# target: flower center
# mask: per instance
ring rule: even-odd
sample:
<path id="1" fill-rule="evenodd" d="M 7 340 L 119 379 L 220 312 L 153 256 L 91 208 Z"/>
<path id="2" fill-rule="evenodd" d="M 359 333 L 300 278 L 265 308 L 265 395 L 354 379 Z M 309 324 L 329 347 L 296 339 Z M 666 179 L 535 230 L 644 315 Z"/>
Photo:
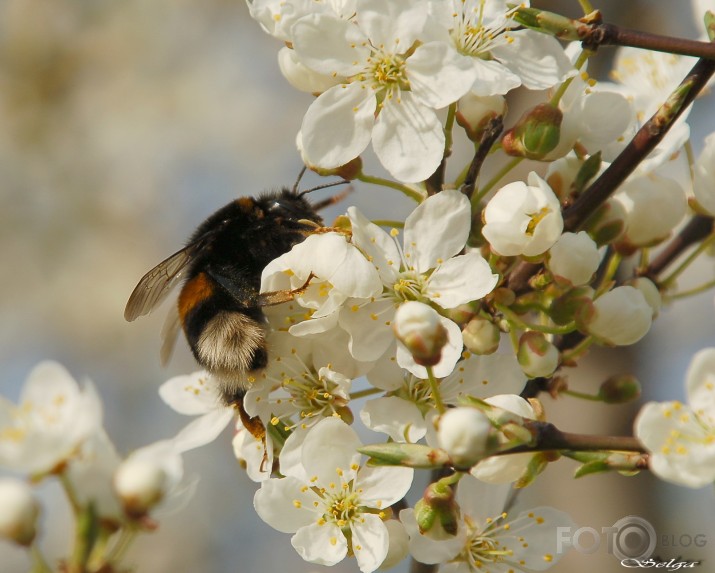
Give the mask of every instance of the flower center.
<path id="1" fill-rule="evenodd" d="M 424 297 L 425 278 L 420 274 L 413 270 L 401 272 L 397 280 L 392 286 L 392 295 L 395 300 L 399 302 L 414 301 L 422 301 Z"/>
<path id="2" fill-rule="evenodd" d="M 489 526 L 485 529 L 481 529 L 469 518 L 465 516 L 465 523 L 468 532 L 464 552 L 464 556 L 472 569 L 480 571 L 484 568 L 484 563 L 497 563 L 512 555 L 512 551 L 503 547 L 499 541 L 493 536 Z M 497 527 L 497 531 L 501 530 Z"/>
<path id="3" fill-rule="evenodd" d="M 326 520 L 333 521 L 337 526 L 342 528 L 348 525 L 355 517 L 359 512 L 359 502 L 357 494 L 351 491 L 348 484 L 343 484 L 343 491 L 337 494 L 328 496 L 326 500 L 327 502 L 327 509 L 325 515 Z"/>
<path id="4" fill-rule="evenodd" d="M 380 104 L 387 100 L 395 98 L 399 101 L 399 95 L 402 90 L 409 91 L 410 85 L 406 70 L 406 59 L 400 55 L 377 51 L 367 59 L 367 66 L 364 71 L 358 75 L 358 80 L 367 82 L 375 92 Z"/>
<path id="5" fill-rule="evenodd" d="M 341 386 L 327 376 L 317 374 L 310 370 L 305 370 L 296 377 L 286 376 L 283 380 L 282 384 L 284 388 L 290 395 L 289 401 L 297 411 L 302 422 L 313 418 L 318 419 L 329 416 L 337 412 L 337 410 L 345 407 L 348 401 Z"/>
<path id="6" fill-rule="evenodd" d="M 530 237 L 534 235 L 537 225 L 552 211 L 547 207 L 542 207 L 539 212 L 532 214 L 528 215 L 530 219 L 526 229 L 525 234 Z"/>
<path id="7" fill-rule="evenodd" d="M 484 20 L 484 12 L 485 0 L 480 0 L 476 7 L 473 2 L 464 4 L 463 13 L 455 15 L 456 24 L 452 31 L 452 37 L 459 52 L 464 55 L 486 59 L 491 59 L 490 50 L 506 41 L 510 41 L 507 36 L 503 34 L 507 28 L 507 22 L 491 26 L 485 25 Z"/>

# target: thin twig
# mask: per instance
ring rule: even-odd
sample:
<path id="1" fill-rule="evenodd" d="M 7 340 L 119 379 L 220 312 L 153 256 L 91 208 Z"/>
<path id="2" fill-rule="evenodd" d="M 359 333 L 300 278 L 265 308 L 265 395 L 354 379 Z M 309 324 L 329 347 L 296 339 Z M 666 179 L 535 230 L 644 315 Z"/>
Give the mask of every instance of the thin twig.
<path id="1" fill-rule="evenodd" d="M 477 177 L 481 169 L 483 163 L 493 145 L 503 130 L 503 117 L 499 116 L 489 121 L 483 133 L 478 147 L 469 168 L 461 191 L 470 199 L 474 191 Z"/>

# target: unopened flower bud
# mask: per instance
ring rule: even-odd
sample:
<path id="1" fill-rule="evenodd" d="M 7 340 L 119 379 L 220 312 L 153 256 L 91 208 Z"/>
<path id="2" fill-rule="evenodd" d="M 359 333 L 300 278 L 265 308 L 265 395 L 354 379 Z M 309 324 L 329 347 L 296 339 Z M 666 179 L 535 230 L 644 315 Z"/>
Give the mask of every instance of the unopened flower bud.
<path id="1" fill-rule="evenodd" d="M 466 407 L 458 407 L 447 411 L 439 420 L 438 435 L 439 446 L 448 453 L 455 464 L 461 467 L 471 467 L 484 457 L 490 448 L 490 434 L 492 426 L 486 415 L 476 408 Z"/>
<path id="2" fill-rule="evenodd" d="M 474 317 L 466 326 L 462 332 L 463 341 L 466 348 L 471 352 L 478 355 L 485 355 L 494 353 L 498 348 L 500 340 L 500 331 L 491 321 L 478 317 Z"/>
<path id="3" fill-rule="evenodd" d="M 458 507 L 455 500 L 454 490 L 448 485 L 438 482 L 429 485 L 424 492 L 422 499 L 415 504 L 415 516 L 420 532 L 436 540 L 451 538 L 457 533 L 458 525 Z"/>
<path id="4" fill-rule="evenodd" d="M 503 95 L 479 96 L 471 92 L 469 92 L 459 100 L 456 115 L 456 120 L 459 125 L 464 128 L 468 137 L 471 141 L 480 142 L 484 131 L 490 120 L 506 115 L 507 107 L 506 101 Z"/>
<path id="5" fill-rule="evenodd" d="M 639 277 L 629 282 L 630 285 L 638 289 L 644 296 L 646 301 L 651 307 L 653 311 L 653 318 L 655 319 L 658 315 L 662 306 L 662 297 L 656 285 L 649 279 L 645 277 Z"/>
<path id="6" fill-rule="evenodd" d="M 522 335 L 519 342 L 519 348 L 517 354 L 517 359 L 525 374 L 531 378 L 544 377 L 551 376 L 558 366 L 560 357 L 558 349 L 550 342 L 546 338 L 542 333 L 530 331 Z"/>
<path id="7" fill-rule="evenodd" d="M 635 376 L 628 374 L 611 376 L 601 385 L 598 392 L 598 396 L 603 402 L 611 404 L 616 404 L 628 402 L 637 399 L 641 393 L 641 386 L 638 380 Z"/>
<path id="8" fill-rule="evenodd" d="M 558 145 L 560 137 L 560 128 L 563 117 L 562 113 L 558 108 L 547 103 L 542 103 L 529 110 L 520 118 L 515 126 L 506 132 L 502 139 L 503 150 L 509 155 L 538 160 L 543 158 Z"/>
<path id="9" fill-rule="evenodd" d="M 587 326 L 588 332 L 607 343 L 620 346 L 633 344 L 642 338 L 647 333 L 651 326 L 653 311 L 640 290 L 630 286 L 617 287 L 598 298 L 593 302 L 594 312 Z"/>
<path id="10" fill-rule="evenodd" d="M 0 537 L 10 540 L 20 545 L 29 546 L 34 540 L 36 533 L 36 524 L 39 511 L 39 505 L 35 499 L 31 489 L 25 482 L 12 478 L 2 478 L 0 482 Z"/>
<path id="11" fill-rule="evenodd" d="M 596 244 L 584 231 L 576 233 L 565 232 L 551 248 L 547 260 L 547 266 L 553 275 L 556 281 L 576 286 L 584 285 L 589 282 L 599 266 L 601 257 Z"/>
<path id="12" fill-rule="evenodd" d="M 439 314 L 433 309 L 425 304 L 414 301 L 409 301 L 401 304 L 396 313 L 393 328 L 396 336 L 411 353 L 416 363 L 423 366 L 433 366 L 439 363 L 442 349 L 448 341 L 448 334 L 440 319 Z"/>
<path id="13" fill-rule="evenodd" d="M 142 517 L 163 498 L 167 484 L 167 476 L 161 465 L 148 459 L 130 459 L 122 463 L 117 469 L 114 476 L 114 489 L 126 513 L 131 517 Z"/>

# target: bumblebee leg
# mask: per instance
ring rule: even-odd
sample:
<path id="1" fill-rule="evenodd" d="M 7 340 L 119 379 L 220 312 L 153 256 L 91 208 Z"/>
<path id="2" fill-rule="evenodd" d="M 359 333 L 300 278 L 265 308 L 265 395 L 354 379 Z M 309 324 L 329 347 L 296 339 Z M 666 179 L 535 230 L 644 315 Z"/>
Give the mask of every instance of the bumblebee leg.
<path id="1" fill-rule="evenodd" d="M 259 306 L 270 306 L 292 301 L 297 296 L 304 293 L 309 286 L 311 281 L 316 276 L 312 273 L 310 273 L 309 277 L 301 287 L 291 290 L 282 290 L 263 293 L 259 295 Z"/>
<path id="2" fill-rule="evenodd" d="M 262 422 L 258 416 L 252 417 L 245 411 L 243 404 L 243 398 L 239 398 L 234 403 L 238 411 L 239 416 L 243 425 L 255 438 L 265 440 L 266 430 Z"/>

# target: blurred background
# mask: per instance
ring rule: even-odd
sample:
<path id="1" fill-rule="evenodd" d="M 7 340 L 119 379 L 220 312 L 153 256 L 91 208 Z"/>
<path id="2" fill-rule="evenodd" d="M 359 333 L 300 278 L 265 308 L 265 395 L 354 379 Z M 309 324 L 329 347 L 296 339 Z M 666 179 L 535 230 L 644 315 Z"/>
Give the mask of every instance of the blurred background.
<path id="1" fill-rule="evenodd" d="M 156 388 L 169 377 L 197 369 L 183 341 L 168 368 L 161 369 L 158 358 L 163 311 L 129 325 L 122 317 L 125 300 L 142 274 L 180 246 L 198 223 L 233 197 L 293 183 L 301 165 L 293 140 L 312 97 L 292 90 L 279 73 L 275 57 L 280 45 L 249 18 L 246 4 L 237 0 L 123 0 L 0 0 L 0 259 L 3 268 L 0 283 L 0 393 L 15 401 L 31 367 L 43 359 L 58 359 L 78 380 L 93 379 L 105 404 L 105 426 L 121 453 L 173 435 L 188 421 L 161 403 Z M 201 477 L 195 497 L 184 510 L 163 518 L 157 532 L 139 538 L 128 558 L 142 572 L 184 571 L 258 573 L 285 570 L 301 573 L 329 570 L 303 562 L 290 546 L 289 536 L 272 530 L 257 517 L 251 504 L 255 487 L 233 458 L 228 431 L 213 444 L 186 455 L 186 470 Z M 574 463 L 563 459 L 520 495 L 517 508 L 549 504 L 568 511 L 577 523 L 599 530 L 630 514 L 648 519 L 664 538 L 656 551 L 662 558 L 715 561 L 714 503 L 711 489 L 693 491 L 659 482 L 646 472 L 632 478 L 610 475 L 571 480 Z M 715 311 L 711 292 L 666 308 L 648 336 L 634 348 L 592 354 L 585 367 L 570 376 L 574 388 L 595 389 L 608 374 L 632 370 L 643 380 L 646 399 L 684 399 L 683 376 L 692 352 L 715 343 Z M 607 21 L 635 28 L 695 38 L 703 33 L 688 1 L 596 1 Z M 588 433 L 629 434 L 638 405 L 612 406 L 544 398 L 549 418 L 569 431 Z M 49 483 L 40 487 L 44 505 L 43 546 L 51 558 L 66 554 L 72 530 L 68 510 L 58 488 Z M 402 217 L 410 206 L 397 194 L 360 186 L 349 200 L 369 216 Z M 622 569 L 603 547 L 590 556 L 571 552 L 552 571 L 608 572 Z M 697 102 L 690 119 L 696 153 L 704 136 L 715 128 L 712 96 Z M 15 573 L 29 570 L 24 552 L 0 541 L 0 572 Z M 531 3 L 578 17 L 577 1 Z M 591 71 L 598 77 L 606 69 L 614 50 L 603 49 Z M 677 545 L 681 535 L 707 534 L 705 547 Z M 713 261 L 701 261 L 701 276 L 713 277 Z M 337 572 L 358 571 L 352 560 L 331 569 Z M 327 220 L 345 208 L 339 206 L 326 213 Z M 368 157 L 368 171 L 377 172 L 379 167 Z M 306 176 L 304 188 L 318 181 Z"/>

